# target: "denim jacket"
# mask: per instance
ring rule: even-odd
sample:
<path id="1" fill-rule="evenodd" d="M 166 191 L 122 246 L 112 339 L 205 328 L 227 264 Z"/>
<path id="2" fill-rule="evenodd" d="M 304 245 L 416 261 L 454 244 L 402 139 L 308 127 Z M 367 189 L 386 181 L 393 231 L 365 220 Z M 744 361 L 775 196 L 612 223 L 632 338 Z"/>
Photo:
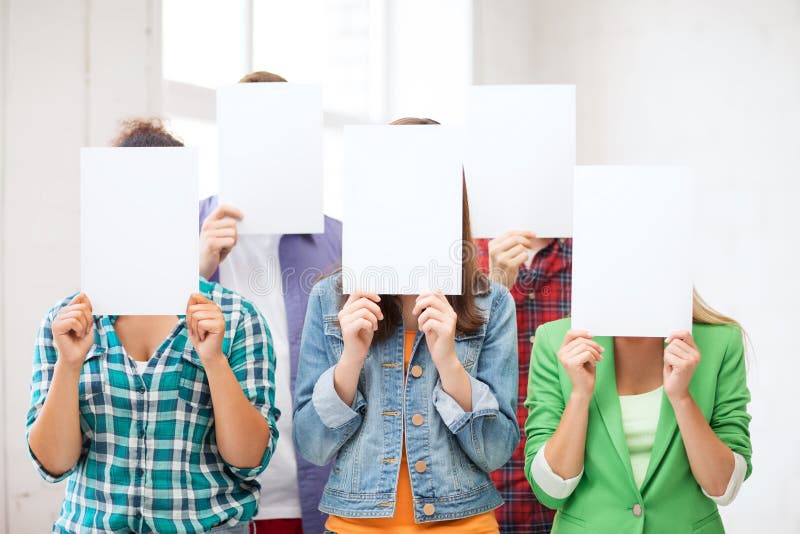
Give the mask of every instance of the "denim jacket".
<path id="1" fill-rule="evenodd" d="M 311 462 L 321 465 L 335 462 L 319 505 L 322 512 L 347 517 L 394 517 L 404 426 L 408 466 L 425 461 L 425 470 L 410 469 L 416 523 L 463 518 L 495 509 L 504 503 L 487 473 L 507 463 L 521 436 L 515 413 L 518 389 L 517 336 L 514 302 L 505 288 L 492 282 L 487 292 L 476 297 L 476 303 L 484 312 L 486 323 L 475 333 L 455 335 L 455 350 L 470 378 L 472 389 L 472 411 L 466 413 L 443 389 L 422 332 L 416 335 L 408 373 L 404 368 L 404 330 L 401 324 L 388 339 L 371 345 L 360 376 L 356 395 L 350 407 L 343 402 L 334 389 L 333 372 L 343 350 L 343 339 L 337 316 L 343 302 L 339 274 L 322 280 L 312 289 L 301 344 L 296 389 L 293 437 L 297 451 Z"/>

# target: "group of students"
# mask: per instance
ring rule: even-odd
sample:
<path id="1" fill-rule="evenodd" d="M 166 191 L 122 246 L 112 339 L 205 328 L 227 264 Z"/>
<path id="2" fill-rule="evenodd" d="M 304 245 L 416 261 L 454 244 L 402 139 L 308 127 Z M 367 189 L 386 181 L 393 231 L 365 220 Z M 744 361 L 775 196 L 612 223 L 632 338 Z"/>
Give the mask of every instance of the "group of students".
<path id="1" fill-rule="evenodd" d="M 716 505 L 730 503 L 752 469 L 743 331 L 735 321 L 711 309 L 695 293 L 692 332 L 675 332 L 668 338 L 593 337 L 570 326 L 572 241 L 540 238 L 528 231 L 511 231 L 492 240 L 471 239 L 467 187 L 463 189 L 462 294 L 379 295 L 359 292 L 343 296 L 341 281 L 341 222 L 326 217 L 324 234 L 237 236 L 237 222 L 248 215 L 211 198 L 201 202 L 200 290 L 188 298 L 185 316 L 93 316 L 89 294 L 70 295 L 45 315 L 36 339 L 27 440 L 35 464 L 46 481 L 69 481 L 54 532 L 370 533 L 375 532 L 532 533 L 725 532 Z M 132 121 L 115 142 L 115 146 L 182 146 L 158 121 Z M 271 73 L 253 72 L 241 82 L 285 82 Z M 438 124 L 429 119 L 401 119 L 394 124 Z M 258 276 L 270 276 L 271 284 L 259 283 Z"/>

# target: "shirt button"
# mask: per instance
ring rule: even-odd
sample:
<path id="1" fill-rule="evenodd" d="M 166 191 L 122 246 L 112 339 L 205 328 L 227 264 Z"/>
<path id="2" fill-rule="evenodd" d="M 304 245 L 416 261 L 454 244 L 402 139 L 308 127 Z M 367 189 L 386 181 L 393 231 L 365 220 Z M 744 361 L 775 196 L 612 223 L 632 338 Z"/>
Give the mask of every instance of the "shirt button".
<path id="1" fill-rule="evenodd" d="M 414 365 L 411 369 L 411 374 L 414 378 L 418 378 L 422 376 L 423 372 L 423 371 L 422 367 L 418 365 Z"/>
<path id="2" fill-rule="evenodd" d="M 435 512 L 435 507 L 432 503 L 428 503 L 423 506 L 423 512 L 426 516 L 430 516 L 434 514 Z"/>
<path id="3" fill-rule="evenodd" d="M 138 393 L 143 394 L 145 393 L 146 389 L 144 386 L 140 386 L 138 390 Z"/>
<path id="4" fill-rule="evenodd" d="M 423 473 L 426 471 L 427 467 L 426 462 L 420 460 L 415 463 L 415 471 L 419 473 Z"/>
<path id="5" fill-rule="evenodd" d="M 642 509 L 641 504 L 637 503 L 633 505 L 632 512 L 635 517 L 640 517 L 642 514 Z"/>
<path id="6" fill-rule="evenodd" d="M 533 335 L 531 335 L 529 339 L 530 344 L 534 344 L 535 340 L 535 336 Z"/>
<path id="7" fill-rule="evenodd" d="M 559 238 L 559 242 L 562 244 L 566 242 L 566 238 Z"/>
<path id="8" fill-rule="evenodd" d="M 530 300 L 535 300 L 535 293 L 532 292 L 527 295 L 527 298 Z"/>
<path id="9" fill-rule="evenodd" d="M 136 473 L 138 477 L 142 477 L 144 474 L 144 472 L 142 468 L 137 468 L 136 471 Z"/>
<path id="10" fill-rule="evenodd" d="M 420 414 L 414 414 L 412 418 L 412 424 L 416 426 L 418 426 L 422 425 L 424 421 L 424 417 Z"/>

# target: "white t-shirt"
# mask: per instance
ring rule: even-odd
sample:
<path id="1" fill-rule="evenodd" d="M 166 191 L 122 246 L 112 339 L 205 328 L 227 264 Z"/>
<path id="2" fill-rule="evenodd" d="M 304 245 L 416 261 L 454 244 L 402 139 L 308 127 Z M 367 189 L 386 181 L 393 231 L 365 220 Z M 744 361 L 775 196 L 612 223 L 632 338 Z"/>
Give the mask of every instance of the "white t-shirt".
<path id="1" fill-rule="evenodd" d="M 255 519 L 301 518 L 301 513 L 296 460 L 292 437 L 293 402 L 291 396 L 290 375 L 291 369 L 288 330 L 278 252 L 281 235 L 241 235 L 233 250 L 220 266 L 220 281 L 223 286 L 234 291 L 252 302 L 265 318 L 271 333 L 276 362 L 275 375 L 275 404 L 282 413 L 277 423 L 279 434 L 279 443 L 266 470 L 257 478 L 262 486 L 259 509 Z"/>

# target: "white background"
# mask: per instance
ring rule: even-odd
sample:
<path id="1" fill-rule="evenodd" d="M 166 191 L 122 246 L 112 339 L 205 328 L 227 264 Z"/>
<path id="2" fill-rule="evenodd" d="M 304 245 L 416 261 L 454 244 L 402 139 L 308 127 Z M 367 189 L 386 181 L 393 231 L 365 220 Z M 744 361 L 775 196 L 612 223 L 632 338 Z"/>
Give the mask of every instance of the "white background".
<path id="1" fill-rule="evenodd" d="M 800 323 L 800 254 L 798 250 L 800 179 L 800 6 L 796 0 L 573 0 L 402 0 L 324 0 L 330 11 L 323 17 L 302 16 L 313 2 L 252 1 L 257 20 L 260 9 L 296 9 L 301 20 L 340 21 L 341 27 L 323 32 L 340 61 L 331 70 L 342 80 L 356 80 L 365 104 L 358 116 L 379 123 L 411 113 L 454 122 L 467 83 L 560 83 L 577 85 L 578 163 L 686 163 L 695 169 L 698 177 L 695 243 L 684 252 L 695 267 L 697 285 L 709 302 L 743 322 L 752 339 L 751 364 L 754 470 L 733 506 L 722 510 L 729 533 L 790 533 L 800 531 L 800 427 L 798 423 L 795 333 Z M 33 340 L 39 320 L 50 305 L 79 287 L 78 147 L 108 143 L 119 118 L 162 111 L 197 128 L 180 133 L 185 139 L 211 137 L 207 127 L 213 120 L 213 90 L 162 82 L 160 1 L 156 0 L 0 0 L 0 300 L 0 532 L 47 532 L 65 487 L 42 483 L 28 461 L 23 432 Z M 204 57 L 206 70 L 215 71 L 215 83 L 230 83 L 251 66 L 271 69 L 266 51 L 247 53 L 247 37 L 242 39 L 241 58 L 223 58 L 234 70 Z M 271 54 L 297 54 L 309 72 L 286 74 L 293 82 L 313 83 L 319 63 L 302 61 L 302 56 L 317 54 L 299 46 L 316 26 L 293 25 L 286 45 Z M 326 109 L 326 152 L 340 155 L 335 134 L 348 117 Z M 326 210 L 334 215 L 341 201 L 336 172 L 326 172 Z M 221 25 L 230 18 L 189 12 L 182 19 L 184 33 L 208 19 Z M 184 0 L 199 7 L 209 1 Z M 345 97 L 353 89 L 340 82 Z"/>

